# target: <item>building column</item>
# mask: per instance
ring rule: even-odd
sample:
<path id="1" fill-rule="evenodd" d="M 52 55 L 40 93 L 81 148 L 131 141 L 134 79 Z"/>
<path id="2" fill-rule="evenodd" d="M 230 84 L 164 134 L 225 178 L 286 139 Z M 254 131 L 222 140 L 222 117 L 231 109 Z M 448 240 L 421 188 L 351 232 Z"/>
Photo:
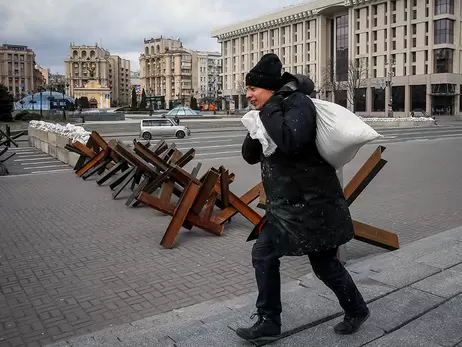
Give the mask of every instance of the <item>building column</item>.
<path id="1" fill-rule="evenodd" d="M 460 84 L 456 84 L 455 92 L 456 94 L 455 98 L 453 114 L 456 116 L 460 115 L 461 113 L 460 96 L 461 95 L 459 95 L 461 91 L 460 88 Z"/>
<path id="2" fill-rule="evenodd" d="M 405 116 L 407 117 L 410 113 L 412 109 L 411 100 L 412 97 L 411 92 L 411 86 L 408 84 L 406 84 L 405 87 Z"/>
<path id="3" fill-rule="evenodd" d="M 222 101 L 222 110 L 226 110 L 226 102 L 224 98 Z"/>
<path id="4" fill-rule="evenodd" d="M 372 87 L 368 86 L 366 90 L 366 111 L 370 117 L 373 109 L 372 101 L 373 103 Z"/>
<path id="5" fill-rule="evenodd" d="M 427 114 L 431 114 L 432 102 L 432 86 L 430 81 L 428 81 L 426 85 L 426 110 Z"/>
<path id="6" fill-rule="evenodd" d="M 390 95 L 392 92 L 392 87 L 386 87 L 385 90 L 385 109 L 384 118 L 389 117 L 389 112 L 390 108 L 389 104 L 390 99 Z"/>
<path id="7" fill-rule="evenodd" d="M 238 108 L 239 110 L 243 109 L 243 97 L 242 95 L 238 95 Z"/>

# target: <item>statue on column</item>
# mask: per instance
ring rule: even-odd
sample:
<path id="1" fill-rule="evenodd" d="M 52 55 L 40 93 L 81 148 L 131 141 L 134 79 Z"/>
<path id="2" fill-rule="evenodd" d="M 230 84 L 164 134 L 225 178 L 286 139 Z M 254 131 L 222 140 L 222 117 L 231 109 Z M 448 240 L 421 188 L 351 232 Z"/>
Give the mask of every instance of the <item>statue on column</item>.
<path id="1" fill-rule="evenodd" d="M 94 79 L 96 70 L 96 66 L 91 66 L 91 65 L 87 67 L 87 70 L 89 74 L 89 78 L 91 79 Z"/>

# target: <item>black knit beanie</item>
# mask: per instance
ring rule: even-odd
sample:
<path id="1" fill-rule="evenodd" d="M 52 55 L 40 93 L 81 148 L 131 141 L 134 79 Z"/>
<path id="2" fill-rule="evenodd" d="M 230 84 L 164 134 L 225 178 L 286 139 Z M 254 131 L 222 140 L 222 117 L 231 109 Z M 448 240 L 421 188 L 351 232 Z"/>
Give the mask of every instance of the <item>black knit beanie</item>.
<path id="1" fill-rule="evenodd" d="M 276 54 L 272 53 L 267 53 L 261 57 L 260 61 L 252 68 L 246 76 L 245 83 L 246 81 L 246 86 L 251 86 L 265 89 L 275 91 L 281 88 L 283 84 L 281 76 L 282 68 L 282 64 L 280 60 Z"/>

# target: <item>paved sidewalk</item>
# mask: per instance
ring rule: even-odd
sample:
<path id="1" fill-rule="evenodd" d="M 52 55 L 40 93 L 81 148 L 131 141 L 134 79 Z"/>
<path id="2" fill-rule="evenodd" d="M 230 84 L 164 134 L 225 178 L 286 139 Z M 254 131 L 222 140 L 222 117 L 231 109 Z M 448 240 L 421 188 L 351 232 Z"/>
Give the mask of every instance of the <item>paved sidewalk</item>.
<path id="1" fill-rule="evenodd" d="M 462 346 L 462 228 L 457 228 L 416 242 L 396 251 L 360 261 L 348 267 L 371 309 L 371 316 L 358 333 L 350 336 L 337 336 L 331 328 L 341 320 L 341 311 L 334 296 L 316 277 L 309 275 L 296 282 L 285 284 L 283 291 L 283 333 L 281 339 L 270 345 L 284 347 L 366 346 L 375 347 L 418 347 Z M 183 309 L 173 311 L 128 324 L 113 327 L 88 335 L 54 344 L 50 347 L 124 346 L 181 347 L 206 346 L 210 347 L 263 345 L 244 342 L 235 335 L 234 331 L 238 325 L 249 323 L 248 316 L 254 309 L 255 293 L 225 302 L 211 301 Z"/>

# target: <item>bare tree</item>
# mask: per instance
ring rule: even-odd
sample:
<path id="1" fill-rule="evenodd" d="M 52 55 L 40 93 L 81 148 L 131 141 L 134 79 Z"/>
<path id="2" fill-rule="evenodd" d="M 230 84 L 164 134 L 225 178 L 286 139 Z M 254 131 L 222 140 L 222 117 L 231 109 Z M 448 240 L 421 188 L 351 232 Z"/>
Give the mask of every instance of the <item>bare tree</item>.
<path id="1" fill-rule="evenodd" d="M 336 68 L 333 60 L 329 60 L 326 66 L 321 73 L 321 85 L 323 91 L 329 91 L 333 93 L 335 100 L 338 95 L 338 91 L 343 89 L 344 87 L 342 82 L 337 80 Z"/>
<path id="2" fill-rule="evenodd" d="M 238 81 L 236 84 L 236 89 L 238 93 L 238 95 L 246 95 L 247 91 L 246 83 L 243 81 Z"/>
<path id="3" fill-rule="evenodd" d="M 348 78 L 345 82 L 345 86 L 347 91 L 347 98 L 350 105 L 352 105 L 352 111 L 355 112 L 357 103 L 358 91 L 361 88 L 365 87 L 368 76 L 368 63 L 367 58 L 359 58 L 354 60 L 350 60 L 348 64 Z"/>
<path id="4" fill-rule="evenodd" d="M 337 99 L 340 91 L 346 91 L 347 99 L 347 103 L 351 105 L 353 113 L 355 111 L 357 100 L 357 93 L 358 89 L 363 88 L 366 84 L 368 76 L 368 63 L 367 58 L 360 58 L 348 61 L 348 65 L 346 77 L 343 81 L 339 81 L 337 75 L 337 70 L 335 64 L 331 59 L 322 73 L 322 84 L 326 90 L 330 91 L 334 94 L 334 99 Z"/>
<path id="5" fill-rule="evenodd" d="M 321 95 L 324 89 L 324 84 L 323 86 L 322 81 L 319 83 L 318 83 L 315 72 L 312 73 L 307 65 L 304 70 L 304 74 L 308 77 L 313 81 L 315 90 L 313 91 L 312 95 L 312 97 L 314 93 L 314 97 L 318 97 L 318 95 Z"/>

